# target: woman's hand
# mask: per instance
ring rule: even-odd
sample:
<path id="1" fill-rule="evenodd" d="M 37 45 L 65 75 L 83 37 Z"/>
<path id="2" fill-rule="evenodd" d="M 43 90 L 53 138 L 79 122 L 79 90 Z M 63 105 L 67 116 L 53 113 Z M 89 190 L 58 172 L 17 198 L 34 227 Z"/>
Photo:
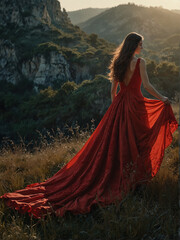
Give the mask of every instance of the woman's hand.
<path id="1" fill-rule="evenodd" d="M 163 96 L 160 100 L 164 102 L 166 104 L 170 104 L 170 99 L 169 101 L 168 97 Z"/>

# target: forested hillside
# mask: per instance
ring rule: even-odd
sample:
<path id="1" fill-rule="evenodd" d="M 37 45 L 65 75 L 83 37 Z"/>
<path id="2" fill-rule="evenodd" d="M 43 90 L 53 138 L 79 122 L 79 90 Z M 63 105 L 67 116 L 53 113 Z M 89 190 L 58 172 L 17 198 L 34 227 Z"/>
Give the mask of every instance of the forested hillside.
<path id="1" fill-rule="evenodd" d="M 20 1 L 15 0 L 11 1 L 3 0 L 0 6 L 0 83 L 1 87 L 0 92 L 0 104 L 1 108 L 0 123 L 0 139 L 6 137 L 15 138 L 19 135 L 32 137 L 37 129 L 39 130 L 56 127 L 59 122 L 62 127 L 67 120 L 59 108 L 56 112 L 52 109 L 59 107 L 56 105 L 50 106 L 46 104 L 54 95 L 48 96 L 50 88 L 59 93 L 59 100 L 58 104 L 63 105 L 65 100 L 68 97 L 63 89 L 61 92 L 61 87 L 64 83 L 71 82 L 73 87 L 87 79 L 90 80 L 94 79 L 97 74 L 106 74 L 112 51 L 115 47 L 115 44 L 110 43 L 100 38 L 93 34 L 88 35 L 82 31 L 79 27 L 72 24 L 67 14 L 65 9 L 61 10 L 60 3 L 56 0 L 40 0 L 36 1 L 32 0 L 28 2 L 24 0 Z M 32 101 L 36 102 L 36 99 L 40 102 L 44 112 L 43 116 L 38 105 L 34 104 L 33 114 L 28 107 Z M 44 117 L 45 122 L 40 121 Z M 39 91 L 44 89 L 43 94 Z M 81 98 L 78 103 L 81 104 Z M 63 122 L 59 119 L 63 118 Z M 39 97 L 44 100 L 41 101 Z"/>
<path id="2" fill-rule="evenodd" d="M 151 7 L 139 6 L 132 3 L 127 4 L 122 4 L 116 7 L 111 8 L 104 12 L 78 25 L 86 32 L 89 33 L 95 33 L 109 41 L 119 44 L 123 39 L 125 35 L 132 31 L 138 32 L 142 34 L 145 38 L 145 46 L 151 48 L 154 44 L 167 38 L 174 34 L 180 34 L 180 24 L 176 24 L 180 22 L 180 14 L 176 13 L 169 10 L 158 7 Z M 178 45 L 178 41 L 176 45 Z"/>

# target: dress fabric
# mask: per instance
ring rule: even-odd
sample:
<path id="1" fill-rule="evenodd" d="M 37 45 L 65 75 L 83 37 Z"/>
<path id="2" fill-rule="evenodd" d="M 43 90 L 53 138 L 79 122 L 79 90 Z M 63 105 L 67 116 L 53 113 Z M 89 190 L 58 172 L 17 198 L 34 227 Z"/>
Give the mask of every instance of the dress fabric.
<path id="1" fill-rule="evenodd" d="M 27 185 L 24 189 L 18 190 L 12 193 L 6 193 L 0 197 L 0 199 L 4 199 L 6 205 L 17 210 L 22 213 L 28 213 L 35 218 L 41 218 L 49 214 L 53 213 L 57 216 L 63 216 L 66 211 L 70 211 L 74 214 L 87 213 L 91 210 L 92 205 L 97 204 L 104 206 L 122 200 L 125 195 L 139 184 L 148 183 L 157 173 L 161 165 L 163 158 L 165 149 L 171 144 L 173 138 L 172 134 L 178 127 L 178 123 L 175 117 L 170 104 L 167 105 L 160 100 L 147 98 L 143 96 L 140 88 L 142 83 L 139 66 L 140 58 L 138 58 L 134 72 L 127 87 L 124 82 L 120 82 L 120 90 L 109 107 L 95 130 L 79 152 L 63 167 L 55 174 L 44 182 Z"/>

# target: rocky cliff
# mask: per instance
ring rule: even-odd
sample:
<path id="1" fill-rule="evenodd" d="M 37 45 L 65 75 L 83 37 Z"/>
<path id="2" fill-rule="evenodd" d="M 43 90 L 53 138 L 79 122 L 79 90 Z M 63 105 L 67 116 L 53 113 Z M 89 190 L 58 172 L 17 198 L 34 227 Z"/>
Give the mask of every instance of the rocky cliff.
<path id="1" fill-rule="evenodd" d="M 61 11 L 61 9 L 60 2 L 56 0 L 27 0 L 29 1 L 23 0 L 3 0 L 1 1 L 0 10 L 0 24 L 7 28 L 8 24 L 15 24 L 16 26 L 23 27 L 21 26 L 28 27 L 32 27 L 36 26 L 40 24 L 40 22 L 44 22 L 50 24 L 52 23 L 56 25 L 62 26 L 62 24 L 65 24 L 70 23 L 65 10 Z"/>
<path id="2" fill-rule="evenodd" d="M 56 0 L 2 0 L 0 7 L 0 80 L 6 80 L 13 83 L 17 83 L 21 78 L 33 81 L 35 85 L 43 85 L 47 86 L 51 85 L 55 82 L 61 84 L 68 80 L 78 83 L 85 79 L 92 79 L 96 73 L 103 73 L 101 69 L 99 72 L 92 71 L 91 65 L 99 58 L 101 58 L 100 54 L 96 54 L 98 46 L 103 47 L 108 45 L 105 41 L 97 43 L 96 48 L 92 47 L 91 43 L 88 39 L 88 35 L 81 31 L 78 26 L 73 26 L 67 14 L 65 9 L 61 10 L 60 2 Z M 92 55 L 87 59 L 89 53 Z"/>

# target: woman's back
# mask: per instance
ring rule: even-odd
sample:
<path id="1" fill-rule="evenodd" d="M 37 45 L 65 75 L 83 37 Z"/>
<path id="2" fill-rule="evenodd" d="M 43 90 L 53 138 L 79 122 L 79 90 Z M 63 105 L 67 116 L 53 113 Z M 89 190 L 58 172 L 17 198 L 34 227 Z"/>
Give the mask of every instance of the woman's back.
<path id="1" fill-rule="evenodd" d="M 137 58 L 137 60 L 132 60 L 130 67 L 132 69 L 127 70 L 126 74 L 126 78 L 118 84 L 120 84 L 120 91 L 128 90 L 131 96 L 133 94 L 135 95 L 142 96 L 141 89 L 141 82 L 142 82 L 140 74 L 140 58 Z"/>
<path id="2" fill-rule="evenodd" d="M 133 58 L 130 63 L 130 65 L 126 72 L 124 80 L 123 80 L 125 85 L 127 86 L 129 84 L 135 70 L 138 59 L 139 58 Z"/>

